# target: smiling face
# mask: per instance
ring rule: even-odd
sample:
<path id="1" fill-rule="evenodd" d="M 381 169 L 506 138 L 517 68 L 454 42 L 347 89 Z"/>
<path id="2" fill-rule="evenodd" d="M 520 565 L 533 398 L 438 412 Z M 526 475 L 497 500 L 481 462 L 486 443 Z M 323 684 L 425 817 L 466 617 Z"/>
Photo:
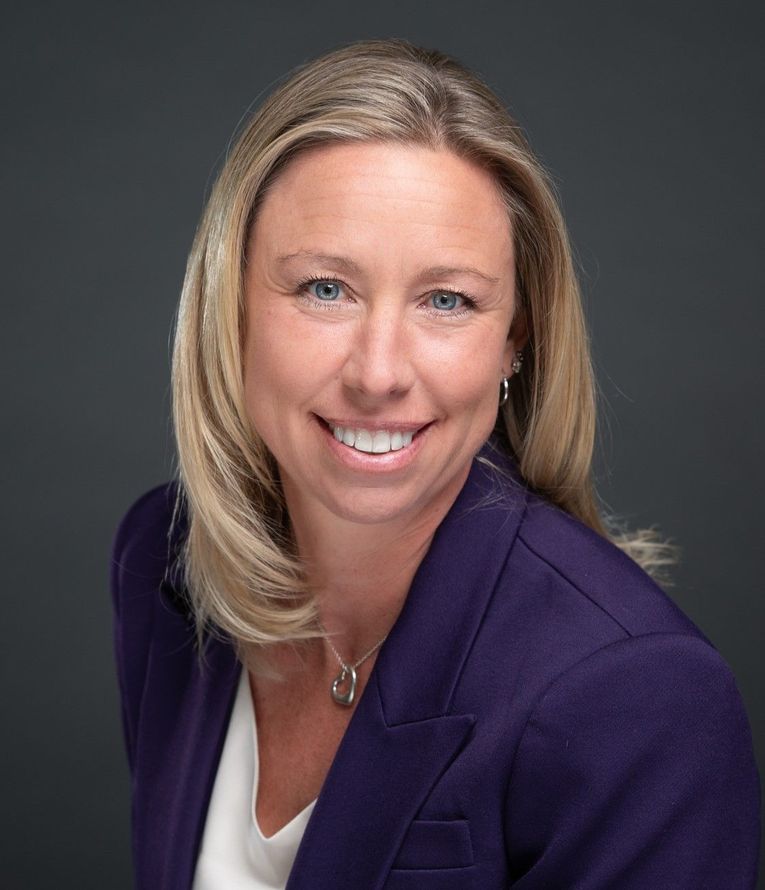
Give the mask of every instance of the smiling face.
<path id="1" fill-rule="evenodd" d="M 490 434 L 495 423 L 502 376 L 509 375 L 512 356 L 525 343 L 521 324 L 511 325 L 515 308 L 513 240 L 508 217 L 491 176 L 449 152 L 380 143 L 343 144 L 313 148 L 290 161 L 266 195 L 249 236 L 245 274 L 246 328 L 244 367 L 245 400 L 250 421 L 278 462 L 289 508 L 361 523 L 414 520 L 448 508 L 463 485 L 475 454 Z"/>

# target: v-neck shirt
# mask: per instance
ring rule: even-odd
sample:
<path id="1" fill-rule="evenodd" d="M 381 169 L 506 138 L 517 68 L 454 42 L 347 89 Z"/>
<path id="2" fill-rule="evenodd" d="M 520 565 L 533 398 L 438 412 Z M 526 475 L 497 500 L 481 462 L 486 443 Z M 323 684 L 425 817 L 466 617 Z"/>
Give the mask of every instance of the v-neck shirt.
<path id="1" fill-rule="evenodd" d="M 259 769 L 256 719 L 247 670 L 243 666 L 237 689 L 207 814 L 192 890 L 284 890 L 305 828 L 316 802 L 316 798 L 288 823 L 270 837 L 264 837 L 257 822 L 256 809 Z"/>

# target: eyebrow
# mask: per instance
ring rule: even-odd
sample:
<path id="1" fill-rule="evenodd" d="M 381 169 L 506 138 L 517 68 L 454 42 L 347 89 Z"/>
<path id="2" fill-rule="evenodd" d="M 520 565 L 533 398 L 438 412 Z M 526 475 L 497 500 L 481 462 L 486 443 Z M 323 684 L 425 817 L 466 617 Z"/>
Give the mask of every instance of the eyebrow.
<path id="1" fill-rule="evenodd" d="M 315 252 L 307 250 L 301 250 L 291 253 L 278 256 L 276 261 L 280 265 L 285 265 L 296 259 L 309 258 L 327 265 L 332 265 L 341 271 L 360 275 L 362 271 L 360 266 L 354 261 L 346 257 Z M 423 270 L 417 278 L 421 279 L 438 278 L 454 274 L 461 274 L 473 276 L 491 284 L 498 284 L 500 280 L 472 266 L 457 266 L 435 265 Z"/>

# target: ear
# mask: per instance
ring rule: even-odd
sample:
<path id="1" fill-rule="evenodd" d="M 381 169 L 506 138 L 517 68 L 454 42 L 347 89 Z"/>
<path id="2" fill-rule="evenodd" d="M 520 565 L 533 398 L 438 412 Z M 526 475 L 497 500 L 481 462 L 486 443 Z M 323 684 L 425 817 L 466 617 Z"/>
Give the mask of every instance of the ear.
<path id="1" fill-rule="evenodd" d="M 512 375 L 511 364 L 516 352 L 522 351 L 528 341 L 529 333 L 524 309 L 519 304 L 516 309 L 509 331 L 503 354 L 503 375 L 509 377 Z"/>

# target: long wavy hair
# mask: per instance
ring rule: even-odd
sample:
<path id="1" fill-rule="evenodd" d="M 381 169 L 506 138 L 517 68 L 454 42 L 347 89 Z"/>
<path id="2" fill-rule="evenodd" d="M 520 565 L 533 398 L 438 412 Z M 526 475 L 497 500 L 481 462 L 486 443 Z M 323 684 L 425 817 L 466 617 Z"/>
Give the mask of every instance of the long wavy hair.
<path id="1" fill-rule="evenodd" d="M 270 673 L 257 655 L 268 643 L 304 641 L 326 636 L 291 537 L 276 462 L 248 420 L 243 393 L 243 348 L 246 325 L 243 285 L 244 256 L 249 232 L 265 194 L 292 158 L 310 147 L 353 141 L 382 141 L 449 151 L 492 174 L 505 205 L 514 238 L 517 294 L 529 331 L 522 373 L 513 378 L 508 403 L 498 411 L 496 438 L 515 460 L 527 485 L 620 547 L 654 577 L 675 560 L 675 548 L 661 541 L 653 528 L 627 533 L 599 504 L 591 478 L 596 425 L 596 391 L 586 327 L 570 243 L 551 179 L 533 154 L 520 128 L 487 84 L 453 57 L 396 38 L 353 42 L 295 68 L 243 126 L 216 179 L 193 242 L 178 310 L 172 361 L 173 416 L 178 458 L 178 515 L 184 510 L 188 527 L 179 556 L 200 647 L 207 632 L 224 631 L 252 670 Z"/>

